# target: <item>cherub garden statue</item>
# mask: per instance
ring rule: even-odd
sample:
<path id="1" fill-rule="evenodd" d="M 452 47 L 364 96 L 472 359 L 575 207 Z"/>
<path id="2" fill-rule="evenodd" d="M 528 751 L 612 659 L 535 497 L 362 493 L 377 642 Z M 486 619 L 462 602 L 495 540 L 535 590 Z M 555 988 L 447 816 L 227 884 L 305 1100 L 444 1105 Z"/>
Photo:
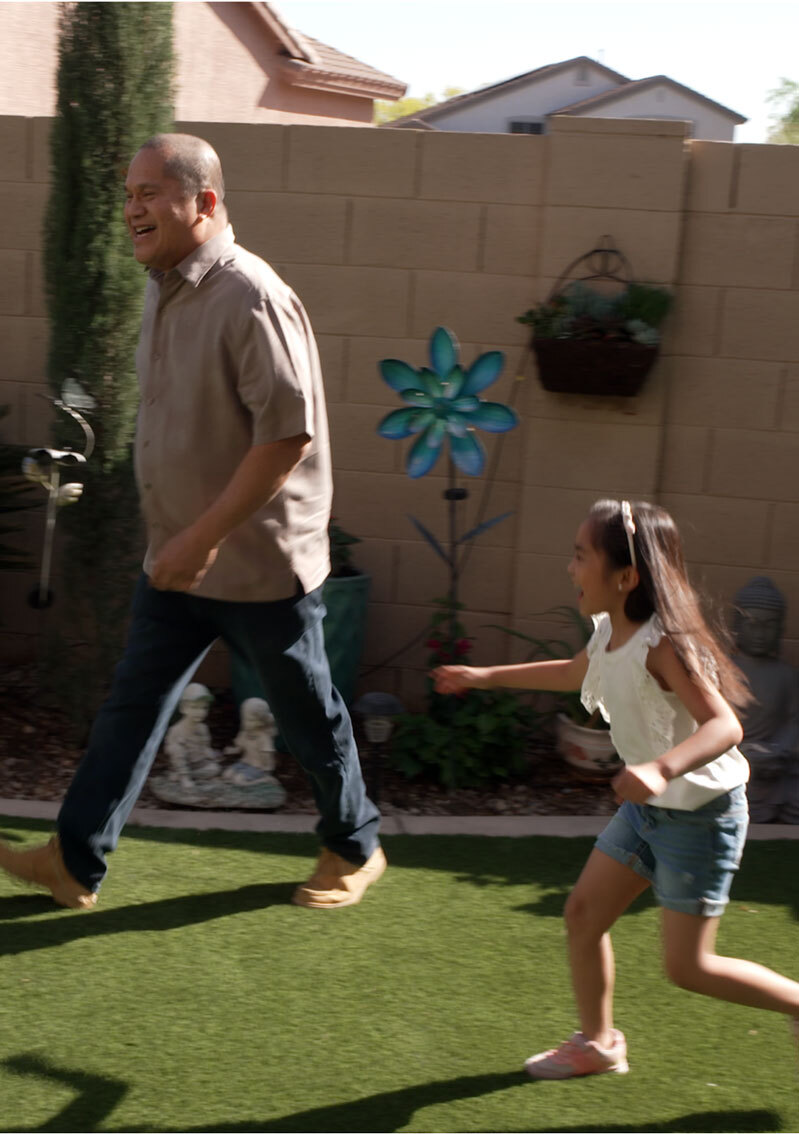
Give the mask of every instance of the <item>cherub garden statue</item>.
<path id="1" fill-rule="evenodd" d="M 226 768 L 223 774 L 224 779 L 238 785 L 252 785 L 256 783 L 277 782 L 273 774 L 275 766 L 275 754 L 274 739 L 276 731 L 274 718 L 266 701 L 260 698 L 254 697 L 246 700 L 241 704 L 240 713 L 241 726 L 233 744 L 224 749 L 224 755 L 237 755 L 241 758 Z"/>
<path id="2" fill-rule="evenodd" d="M 179 705 L 181 719 L 169 728 L 166 735 L 164 747 L 169 759 L 170 769 L 169 778 L 179 784 L 181 788 L 190 792 L 196 787 L 197 783 L 207 781 L 219 775 L 221 768 L 217 752 L 212 749 L 209 728 L 205 722 L 213 696 L 205 686 L 197 683 L 192 683 L 186 686 Z"/>
<path id="3" fill-rule="evenodd" d="M 761 576 L 752 579 L 736 593 L 734 601 L 733 627 L 737 648 L 736 663 L 747 677 L 754 700 L 740 714 L 745 737 L 740 747 L 750 763 L 751 775 L 747 791 L 752 822 L 799 823 L 799 671 L 778 657 L 785 618 L 786 604 L 783 595 L 769 578 Z"/>

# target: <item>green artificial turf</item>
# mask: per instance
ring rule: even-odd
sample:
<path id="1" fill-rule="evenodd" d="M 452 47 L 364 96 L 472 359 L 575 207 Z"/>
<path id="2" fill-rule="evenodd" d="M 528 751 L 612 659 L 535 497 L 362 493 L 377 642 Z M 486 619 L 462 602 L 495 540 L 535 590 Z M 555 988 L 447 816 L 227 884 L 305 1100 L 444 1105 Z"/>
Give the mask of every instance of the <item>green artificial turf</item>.
<path id="1" fill-rule="evenodd" d="M 386 837 L 390 870 L 358 908 L 312 912 L 289 905 L 292 888 L 308 874 L 317 851 L 314 839 L 304 836 L 129 830 L 115 855 L 95 913 L 60 911 L 48 900 L 0 879 L 0 1131 L 794 1131 L 799 1129 L 799 1071 L 784 1017 L 698 998 L 669 985 L 660 972 L 657 910 L 645 896 L 613 931 L 618 965 L 617 1022 L 627 1033 L 632 1073 L 562 1083 L 532 1083 L 520 1072 L 523 1058 L 568 1036 L 575 1026 L 560 916 L 563 900 L 591 845 L 586 839 L 439 837 Z M 719 936 L 719 947 L 799 977 L 799 842 L 750 843 Z M 42 840 L 43 823 L 0 820 L 0 834 L 23 845 Z"/>

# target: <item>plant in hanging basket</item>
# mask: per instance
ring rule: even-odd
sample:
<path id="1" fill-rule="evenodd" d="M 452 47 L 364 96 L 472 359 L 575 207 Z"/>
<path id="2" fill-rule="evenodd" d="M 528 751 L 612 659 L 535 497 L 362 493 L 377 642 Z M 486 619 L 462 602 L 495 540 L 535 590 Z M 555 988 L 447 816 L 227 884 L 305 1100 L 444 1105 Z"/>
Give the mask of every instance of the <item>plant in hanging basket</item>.
<path id="1" fill-rule="evenodd" d="M 672 305 L 672 295 L 664 288 L 632 282 L 625 283 L 621 291 L 608 296 L 578 280 L 565 285 L 546 300 L 517 318 L 518 322 L 531 326 L 533 331 L 533 349 L 537 360 L 541 384 L 548 390 L 574 393 L 631 396 L 638 392 L 658 355 L 660 343 L 659 327 Z"/>

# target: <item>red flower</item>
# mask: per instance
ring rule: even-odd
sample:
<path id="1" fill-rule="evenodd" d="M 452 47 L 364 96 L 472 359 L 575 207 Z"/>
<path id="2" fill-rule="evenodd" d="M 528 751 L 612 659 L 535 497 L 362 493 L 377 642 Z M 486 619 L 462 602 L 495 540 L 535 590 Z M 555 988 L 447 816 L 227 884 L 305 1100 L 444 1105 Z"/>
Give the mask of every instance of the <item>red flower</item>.
<path id="1" fill-rule="evenodd" d="M 455 652 L 458 657 L 466 654 L 472 649 L 472 641 L 468 638 L 460 638 L 455 644 Z"/>
<path id="2" fill-rule="evenodd" d="M 425 643 L 428 648 L 436 650 L 440 649 L 442 644 L 441 641 L 435 638 L 430 638 Z"/>

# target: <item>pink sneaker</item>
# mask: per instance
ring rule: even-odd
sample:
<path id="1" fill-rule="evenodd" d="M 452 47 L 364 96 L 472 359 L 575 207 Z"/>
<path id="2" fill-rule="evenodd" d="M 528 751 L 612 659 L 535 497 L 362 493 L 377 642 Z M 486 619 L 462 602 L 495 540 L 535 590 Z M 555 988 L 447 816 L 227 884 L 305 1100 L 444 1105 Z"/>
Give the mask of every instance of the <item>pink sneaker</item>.
<path id="1" fill-rule="evenodd" d="M 570 1039 L 562 1043 L 559 1047 L 530 1057 L 524 1064 L 526 1072 L 534 1079 L 563 1079 L 607 1072 L 627 1073 L 629 1069 L 624 1035 L 614 1028 L 611 1048 L 603 1049 L 595 1041 L 586 1040 L 581 1032 L 574 1033 Z"/>

